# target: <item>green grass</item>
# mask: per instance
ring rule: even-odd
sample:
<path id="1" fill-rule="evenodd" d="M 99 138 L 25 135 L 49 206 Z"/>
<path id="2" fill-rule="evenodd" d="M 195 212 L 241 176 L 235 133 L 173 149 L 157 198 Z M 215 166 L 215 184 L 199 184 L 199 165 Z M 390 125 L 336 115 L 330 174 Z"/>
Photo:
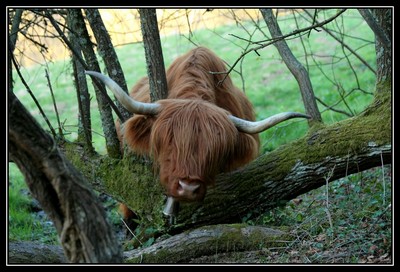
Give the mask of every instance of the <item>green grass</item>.
<path id="1" fill-rule="evenodd" d="M 373 96 L 364 92 L 374 93 L 375 76 L 357 59 L 324 32 L 312 31 L 309 37 L 302 36 L 303 45 L 299 39 L 288 40 L 288 44 L 297 58 L 307 67 L 316 96 L 330 106 L 334 104 L 336 109 L 358 114 L 372 101 Z M 292 111 L 305 112 L 297 82 L 281 60 L 275 47 L 271 45 L 255 53 L 247 54 L 231 74 L 233 81 L 243 89 L 255 107 L 258 120 L 283 111 Z M 78 118 L 78 109 L 70 62 L 66 60 L 21 69 L 22 73 L 53 126 L 58 128 L 54 108 L 44 70 L 48 69 L 64 133 L 69 140 L 73 141 L 77 138 Z M 220 26 L 214 29 L 204 29 L 193 32 L 190 43 L 187 38 L 180 35 L 175 35 L 161 38 L 166 67 L 178 56 L 194 47 L 193 43 L 211 48 L 215 52 L 231 66 L 244 50 L 255 45 L 250 45 L 242 39 L 265 40 L 268 33 L 265 23 L 261 21 L 259 30 L 250 22 L 243 22 L 243 28 L 239 25 Z M 340 211 L 340 205 L 347 207 L 351 204 L 354 209 L 343 209 L 333 227 L 326 225 L 326 222 L 304 223 L 305 218 L 327 218 L 321 208 L 317 210 L 288 206 L 286 210 L 276 210 L 259 218 L 264 223 L 277 223 L 277 220 L 286 220 L 285 224 L 299 224 L 313 235 L 324 233 L 330 240 L 339 238 L 335 236 L 329 237 L 329 231 L 338 236 L 341 219 L 356 229 L 363 213 L 373 217 L 376 212 L 382 211 L 378 201 L 375 207 L 372 201 L 382 191 L 364 185 L 363 190 L 371 190 L 369 199 L 365 193 L 361 196 L 353 189 L 340 202 L 333 199 L 330 208 Z M 27 189 L 19 172 L 13 164 L 9 164 L 9 240 L 32 240 L 43 239 L 43 232 L 48 233 L 49 229 L 33 218 L 30 208 L 32 199 L 25 193 Z M 373 33 L 355 10 L 350 10 L 345 13 L 344 18 L 326 26 L 335 30 L 344 29 L 347 35 L 344 40 L 350 47 L 355 49 L 375 69 L 375 50 Z M 260 134 L 262 141 L 262 153 L 268 152 L 280 146 L 305 135 L 308 129 L 306 120 L 290 120 Z M 146 66 L 143 45 L 138 43 L 115 48 L 129 87 L 133 85 L 138 79 L 146 75 Z M 94 93 L 91 89 L 92 113 L 93 143 L 97 152 L 105 154 L 105 143 Z M 36 106 L 19 79 L 15 76 L 15 94 L 41 125 L 45 129 L 49 130 Z M 349 117 L 334 111 L 328 110 L 322 104 L 318 103 L 324 122 L 330 124 Z M 347 187 L 357 183 L 357 177 L 348 177 L 348 180 L 333 182 L 328 189 L 338 191 L 329 195 L 340 197 L 341 184 L 345 183 Z M 315 207 L 326 188 L 323 187 L 307 196 L 303 202 Z M 293 20 L 281 20 L 281 27 L 284 34 L 291 32 L 296 28 Z M 54 242 L 56 238 L 54 231 L 47 235 L 49 242 Z M 350 211 L 357 210 L 362 215 L 352 215 Z M 310 24 L 299 22 L 301 28 Z M 340 100 L 342 96 L 346 96 L 346 103 Z M 352 228 L 349 228 L 345 235 L 350 235 Z M 89 87 L 93 83 L 88 79 Z"/>
<path id="2" fill-rule="evenodd" d="M 9 200 L 8 205 L 8 235 L 10 241 L 18 241 L 22 240 L 33 241 L 37 241 L 48 244 L 58 244 L 58 236 L 52 223 L 44 214 L 44 218 L 39 218 L 37 212 L 33 213 L 33 209 L 40 209 L 40 207 L 34 207 L 33 202 L 23 177 L 15 164 L 9 162 L 9 185 L 8 196 Z"/>

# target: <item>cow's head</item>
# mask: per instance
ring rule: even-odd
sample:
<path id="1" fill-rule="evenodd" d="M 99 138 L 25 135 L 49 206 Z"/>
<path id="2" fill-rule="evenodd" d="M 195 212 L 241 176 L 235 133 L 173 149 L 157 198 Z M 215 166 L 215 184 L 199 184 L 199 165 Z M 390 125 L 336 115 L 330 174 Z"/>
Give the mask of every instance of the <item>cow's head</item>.
<path id="1" fill-rule="evenodd" d="M 152 126 L 150 138 L 151 152 L 159 167 L 160 180 L 169 195 L 180 201 L 198 201 L 204 198 L 207 186 L 213 183 L 215 176 L 222 171 L 225 163 L 232 155 L 237 139 L 238 131 L 228 117 L 229 113 L 225 110 L 203 100 L 171 99 L 159 100 L 160 110 Z"/>
<path id="2" fill-rule="evenodd" d="M 87 71 L 87 74 L 97 77 L 113 92 L 115 96 L 127 110 L 133 113 L 145 116 L 149 115 L 154 116 L 149 139 L 146 139 L 159 168 L 160 180 L 166 190 L 169 197 L 167 204 L 172 208 L 176 201 L 199 201 L 205 197 L 207 186 L 213 183 L 216 175 L 223 170 L 224 164 L 231 158 L 238 140 L 239 131 L 250 134 L 255 134 L 263 131 L 285 120 L 297 117 L 310 118 L 304 114 L 291 112 L 281 113 L 261 121 L 255 122 L 241 119 L 232 115 L 227 111 L 209 102 L 198 99 L 194 100 L 184 99 L 167 99 L 161 100 L 156 103 L 143 103 L 135 100 L 124 92 L 113 80 L 97 72 Z M 140 129 L 140 125 L 136 125 L 133 121 L 128 123 L 124 130 L 134 130 Z M 163 213 L 169 213 L 167 206 Z"/>

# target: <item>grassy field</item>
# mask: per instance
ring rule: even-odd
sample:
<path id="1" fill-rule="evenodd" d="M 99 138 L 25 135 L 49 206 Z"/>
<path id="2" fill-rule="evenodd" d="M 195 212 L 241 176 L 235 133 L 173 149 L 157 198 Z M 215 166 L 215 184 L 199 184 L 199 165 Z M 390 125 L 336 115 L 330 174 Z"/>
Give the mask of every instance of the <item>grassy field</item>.
<path id="1" fill-rule="evenodd" d="M 289 225 L 302 232 L 303 238 L 313 244 L 308 247 L 323 253 L 336 242 L 352 241 L 347 246 L 364 253 L 378 244 L 379 248 L 389 247 L 387 243 L 390 239 L 390 210 L 386 208 L 391 201 L 391 181 L 389 176 L 382 180 L 384 168 L 379 168 L 364 174 L 350 176 L 302 196 L 302 205 L 291 204 L 259 216 L 259 221 L 250 221 L 249 224 L 282 225 Z M 327 105 L 354 115 L 359 113 L 372 101 L 375 82 L 375 76 L 363 63 L 323 31 L 312 31 L 309 36 L 305 35 L 300 39 L 287 40 L 294 54 L 308 69 L 316 96 Z M 251 52 L 235 67 L 235 71 L 231 75 L 235 83 L 243 89 L 255 107 L 258 120 L 279 112 L 292 111 L 305 112 L 297 82 L 281 60 L 276 48 L 270 45 L 256 54 Z M 161 38 L 166 67 L 178 56 L 197 45 L 209 47 L 231 66 L 245 49 L 252 46 L 245 40 L 260 41 L 268 38 L 262 33 L 269 33 L 263 22 L 257 28 L 252 22 L 241 22 L 241 24 L 221 26 L 213 29 L 204 29 L 193 32 L 191 36 L 173 35 Z M 69 140 L 76 139 L 78 110 L 71 69 L 70 61 L 58 61 L 22 69 L 22 74 L 54 127 L 58 126 L 44 69 L 48 70 L 63 128 Z M 9 240 L 38 240 L 45 243 L 57 243 L 57 236 L 53 228 L 32 212 L 32 202 L 22 177 L 15 165 L 9 163 Z M 343 17 L 328 25 L 339 36 L 339 30 L 345 33 L 344 42 L 350 47 L 356 50 L 359 55 L 375 69 L 375 54 L 374 37 L 372 32 L 356 11 L 347 11 Z M 262 153 L 268 152 L 279 146 L 306 135 L 308 127 L 305 120 L 286 122 L 260 134 L 263 146 Z M 143 44 L 137 43 L 115 48 L 125 74 L 128 86 L 133 86 L 136 81 L 146 74 Z M 15 78 L 15 93 L 20 100 L 46 130 L 47 126 L 34 103 L 19 79 Z M 98 152 L 104 154 L 105 150 L 100 120 L 92 89 L 92 121 L 94 146 Z M 325 123 L 329 124 L 350 117 L 335 111 L 330 110 L 320 102 L 318 105 Z M 282 33 L 288 33 L 299 27 L 308 26 L 305 22 L 295 21 L 289 16 L 281 22 Z M 359 232 L 358 236 L 351 237 L 365 222 L 378 237 L 368 237 L 368 243 L 362 240 L 371 233 Z M 358 255 L 354 253 L 351 258 L 342 258 L 348 262 L 360 262 L 365 254 Z M 327 210 L 335 221 L 334 226 L 327 221 Z M 328 194 L 330 198 L 329 206 L 321 204 Z M 285 249 L 290 261 L 290 250 Z M 320 261 L 316 256 L 313 262 Z"/>

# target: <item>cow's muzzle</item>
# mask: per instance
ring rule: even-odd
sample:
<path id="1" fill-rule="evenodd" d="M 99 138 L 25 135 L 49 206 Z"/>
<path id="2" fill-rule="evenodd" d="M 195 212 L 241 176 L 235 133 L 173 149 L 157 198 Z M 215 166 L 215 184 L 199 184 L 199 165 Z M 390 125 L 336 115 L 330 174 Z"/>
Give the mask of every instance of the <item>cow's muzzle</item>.
<path id="1" fill-rule="evenodd" d="M 192 181 L 189 183 L 185 181 L 179 180 L 179 184 L 176 192 L 179 198 L 191 201 L 195 201 L 199 199 L 200 196 L 201 182 Z"/>

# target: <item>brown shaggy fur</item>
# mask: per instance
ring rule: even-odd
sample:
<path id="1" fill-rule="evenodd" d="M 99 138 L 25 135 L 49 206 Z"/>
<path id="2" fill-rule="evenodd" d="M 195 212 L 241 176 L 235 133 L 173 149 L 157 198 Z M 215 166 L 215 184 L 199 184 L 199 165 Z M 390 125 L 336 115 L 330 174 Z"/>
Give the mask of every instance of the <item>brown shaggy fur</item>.
<path id="1" fill-rule="evenodd" d="M 258 134 L 247 134 L 238 131 L 228 117 L 229 114 L 248 120 L 255 120 L 253 107 L 242 91 L 233 85 L 232 79 L 228 76 L 221 85 L 217 85 L 225 75 L 211 72 L 227 72 L 224 62 L 209 49 L 202 47 L 198 47 L 179 57 L 174 61 L 166 72 L 169 92 L 168 98 L 156 102 L 161 104 L 161 112 L 156 116 L 135 115 L 124 123 L 123 134 L 119 130 L 120 139 L 125 141 L 132 150 L 138 153 L 152 156 L 159 167 L 160 181 L 170 193 L 176 185 L 179 179 L 189 182 L 193 180 L 202 182 L 208 185 L 213 184 L 215 176 L 220 172 L 233 170 L 246 164 L 255 158 L 258 154 L 260 145 Z M 138 101 L 150 102 L 148 78 L 142 78 L 132 89 L 131 96 Z"/>

